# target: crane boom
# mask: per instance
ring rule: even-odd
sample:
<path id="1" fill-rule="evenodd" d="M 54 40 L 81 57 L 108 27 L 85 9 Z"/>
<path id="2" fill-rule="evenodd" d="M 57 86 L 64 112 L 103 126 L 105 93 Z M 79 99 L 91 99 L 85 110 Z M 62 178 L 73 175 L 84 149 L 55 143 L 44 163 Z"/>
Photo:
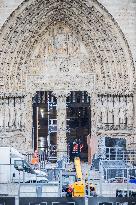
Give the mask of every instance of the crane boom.
<path id="1" fill-rule="evenodd" d="M 79 157 L 75 157 L 74 161 L 76 172 L 77 179 L 81 179 L 79 180 L 82 181 L 82 174 L 81 165 L 80 158 Z"/>

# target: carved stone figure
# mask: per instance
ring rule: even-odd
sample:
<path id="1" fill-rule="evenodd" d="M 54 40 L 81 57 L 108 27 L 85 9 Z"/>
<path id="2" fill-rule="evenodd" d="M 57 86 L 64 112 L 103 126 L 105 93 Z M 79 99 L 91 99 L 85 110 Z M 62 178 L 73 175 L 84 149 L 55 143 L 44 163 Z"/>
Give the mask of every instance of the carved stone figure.
<path id="1" fill-rule="evenodd" d="M 134 112 L 133 105 L 133 99 L 130 95 L 130 97 L 127 97 L 127 102 L 126 111 L 127 123 L 128 128 L 129 127 L 133 125 L 133 110 Z"/>
<path id="2" fill-rule="evenodd" d="M 124 97 L 121 97 L 120 99 L 119 108 L 119 112 L 120 124 L 125 124 L 126 116 L 126 103 Z"/>
<path id="3" fill-rule="evenodd" d="M 24 99 L 23 97 L 21 100 L 21 109 L 20 122 L 20 127 L 23 128 L 25 127 L 26 115 L 26 109 Z"/>
<path id="4" fill-rule="evenodd" d="M 102 109 L 102 106 L 101 97 L 98 97 L 97 102 L 97 127 L 100 128 L 101 127 L 102 119 L 102 111 L 101 113 Z"/>
<path id="5" fill-rule="evenodd" d="M 101 109 L 102 113 L 102 122 L 103 124 L 107 123 L 107 99 L 108 98 L 102 97 L 102 105 Z"/>
<path id="6" fill-rule="evenodd" d="M 10 111 L 10 109 L 8 99 L 3 100 L 5 101 L 4 106 L 4 113 L 5 117 L 3 118 L 5 118 L 4 123 L 6 125 L 4 125 L 6 129 L 9 127 Z"/>
<path id="7" fill-rule="evenodd" d="M 112 124 L 113 122 L 113 99 L 114 98 L 110 97 L 108 99 L 108 123 Z"/>
<path id="8" fill-rule="evenodd" d="M 4 106 L 3 99 L 0 99 L 0 129 L 3 129 L 4 123 Z"/>
<path id="9" fill-rule="evenodd" d="M 119 97 L 115 97 L 114 100 L 114 111 L 113 109 L 114 115 L 114 125 L 115 127 L 119 125 Z"/>
<path id="10" fill-rule="evenodd" d="M 10 129 L 11 128 L 15 128 L 15 111 L 14 102 L 14 98 L 10 98 L 9 101 L 10 111 L 9 124 Z"/>
<path id="11" fill-rule="evenodd" d="M 15 125 L 16 129 L 20 129 L 20 125 L 21 121 L 20 123 L 21 119 L 21 109 L 20 100 L 21 99 L 17 98 L 15 100 Z"/>

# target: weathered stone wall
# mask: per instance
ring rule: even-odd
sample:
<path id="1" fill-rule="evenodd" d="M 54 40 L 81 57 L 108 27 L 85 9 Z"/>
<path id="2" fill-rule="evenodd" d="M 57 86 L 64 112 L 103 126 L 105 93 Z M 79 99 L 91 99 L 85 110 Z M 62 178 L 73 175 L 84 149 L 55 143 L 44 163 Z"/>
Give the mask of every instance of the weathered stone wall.
<path id="1" fill-rule="evenodd" d="M 22 7 L 15 11 L 8 22 L 3 27 L 2 33 L 0 36 L 0 43 L 2 46 L 0 53 L 1 71 L 0 76 L 0 92 L 3 93 L 7 92 L 7 97 L 11 93 L 15 95 L 23 92 L 25 96 L 27 107 L 26 113 L 27 125 L 24 132 L 20 132 L 15 135 L 22 144 L 29 144 L 29 150 L 31 146 L 32 106 L 32 96 L 37 90 L 45 90 L 60 91 L 62 90 L 67 91 L 76 90 L 75 86 L 78 86 L 77 90 L 86 90 L 92 97 L 92 135 L 96 135 L 97 128 L 96 123 L 98 126 L 97 119 L 100 124 L 99 128 L 100 132 L 107 131 L 103 126 L 110 121 L 111 125 L 111 135 L 114 129 L 118 131 L 119 118 L 115 121 L 115 117 L 120 113 L 120 119 L 122 123 L 122 128 L 124 131 L 125 116 L 127 115 L 126 104 L 133 109 L 133 103 L 129 100 L 128 96 L 133 95 L 134 91 L 134 69 L 130 51 L 128 48 L 126 40 L 127 40 L 135 60 L 136 37 L 135 17 L 136 17 L 135 8 L 136 2 L 132 1 L 123 1 L 123 3 L 115 1 L 99 0 L 114 18 L 114 20 L 97 2 L 91 1 L 72 1 L 64 0 L 63 3 L 59 1 L 30 0 L 23 3 Z M 10 1 L 0 1 L 1 10 L 0 15 L 0 27 L 10 14 L 22 1 L 8 0 Z M 12 138 L 11 145 L 14 138 L 2 126 L 2 130 L 4 130 L 2 137 L 2 142 L 7 139 L 8 144 L 8 137 Z M 128 116 L 129 122 L 127 127 L 133 128 L 133 121 L 132 116 Z M 2 112 L 8 108 L 9 102 L 5 104 L 2 97 Z M 93 83 L 91 76 L 94 72 L 96 79 L 96 83 Z M 115 22 L 116 21 L 124 33 L 125 37 Z M 59 25 L 58 21 L 60 24 L 59 28 L 53 29 L 55 25 Z M 113 112 L 115 109 L 119 113 L 114 113 L 114 120 L 113 119 Z M 116 126 L 112 126 L 113 121 L 116 122 Z M 99 104 L 100 109 L 95 110 Z M 108 122 L 107 119 L 107 110 L 108 112 Z M 10 128 L 10 122 L 7 127 Z M 13 107 L 16 108 L 15 104 Z"/>
<path id="2" fill-rule="evenodd" d="M 136 63 L 136 0 L 100 0 L 98 1 L 106 8 L 116 21 L 125 35 L 126 38 L 130 47 L 134 59 L 135 65 Z"/>
<path id="3" fill-rule="evenodd" d="M 22 0 L 0 0 L 0 28 L 6 20 L 13 11 L 24 1 Z"/>

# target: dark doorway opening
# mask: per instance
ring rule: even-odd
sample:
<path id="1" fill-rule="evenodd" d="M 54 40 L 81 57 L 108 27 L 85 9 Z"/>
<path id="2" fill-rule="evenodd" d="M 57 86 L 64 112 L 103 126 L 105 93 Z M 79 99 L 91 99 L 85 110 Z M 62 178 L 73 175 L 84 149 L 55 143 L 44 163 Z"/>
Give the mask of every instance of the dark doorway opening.
<path id="1" fill-rule="evenodd" d="M 37 91 L 36 94 L 33 99 L 33 147 L 35 151 L 37 149 L 43 151 L 49 155 L 49 154 L 53 148 L 53 146 L 56 146 L 57 142 L 57 116 L 56 109 L 57 101 L 56 97 L 52 95 L 52 91 Z"/>
<path id="2" fill-rule="evenodd" d="M 86 161 L 88 160 L 88 152 L 87 137 L 91 132 L 91 115 L 90 98 L 87 93 L 86 91 L 73 91 L 67 99 L 67 123 L 69 128 L 69 132 L 67 132 L 67 139 L 69 150 L 70 156 L 71 161 L 72 159 L 73 161 L 74 157 L 79 156 L 81 160 Z"/>

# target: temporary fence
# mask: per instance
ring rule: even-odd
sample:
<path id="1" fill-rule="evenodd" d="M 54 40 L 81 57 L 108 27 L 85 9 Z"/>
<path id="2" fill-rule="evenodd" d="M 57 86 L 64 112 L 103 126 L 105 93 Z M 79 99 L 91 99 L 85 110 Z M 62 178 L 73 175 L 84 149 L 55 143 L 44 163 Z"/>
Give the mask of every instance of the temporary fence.
<path id="1" fill-rule="evenodd" d="M 54 163 L 58 163 L 60 162 L 57 162 L 61 160 L 58 160 L 58 157 L 59 155 L 64 156 L 61 161 L 64 161 L 67 163 L 68 161 L 69 163 L 69 155 L 68 151 L 64 152 L 64 151 L 62 152 L 57 150 L 57 146 L 56 145 L 52 145 L 52 147 L 51 145 L 49 151 L 48 148 L 44 151 L 40 151 L 38 152 L 39 164 L 41 170 L 44 169 L 46 169 L 47 165 L 47 161 L 48 163 L 50 162 L 54 164 Z M 23 155 L 25 156 L 25 157 L 27 161 L 31 164 L 32 159 L 33 157 L 33 153 L 28 153 Z"/>

